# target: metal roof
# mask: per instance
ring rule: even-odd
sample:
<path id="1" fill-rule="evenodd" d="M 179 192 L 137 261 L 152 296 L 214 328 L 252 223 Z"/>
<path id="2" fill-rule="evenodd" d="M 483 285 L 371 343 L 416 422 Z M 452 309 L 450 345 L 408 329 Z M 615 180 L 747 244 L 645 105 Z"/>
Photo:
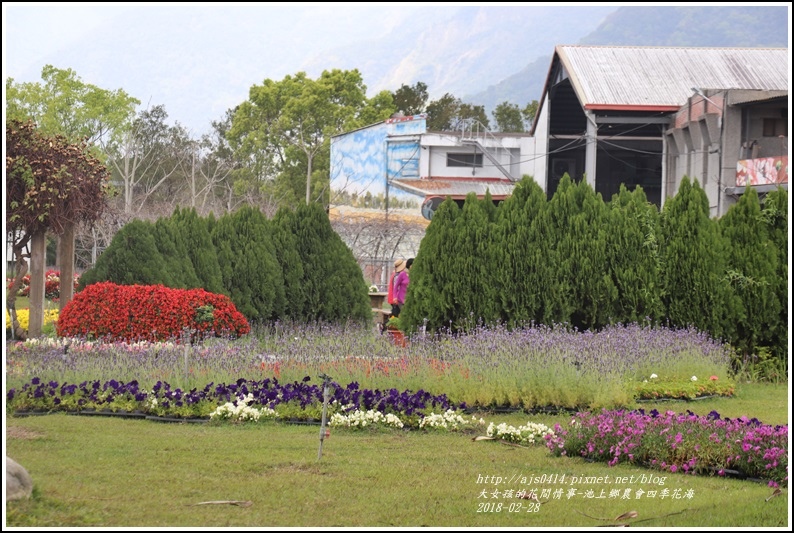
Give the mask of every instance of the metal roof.
<path id="1" fill-rule="evenodd" d="M 485 197 L 486 191 L 490 191 L 492 199 L 503 199 L 512 194 L 515 184 L 507 180 L 493 179 L 484 180 L 473 178 L 457 178 L 432 177 L 419 179 L 396 179 L 391 182 L 392 185 L 404 191 L 426 197 L 436 196 L 443 197 L 450 196 L 454 199 L 464 199 L 469 193 L 473 192 L 480 198 Z"/>
<path id="2" fill-rule="evenodd" d="M 693 87 L 704 90 L 717 89 L 789 90 L 789 50 L 785 48 L 718 48 L 587 46 L 560 45 L 555 48 L 555 55 L 561 60 L 584 109 L 623 109 L 659 106 L 681 107 L 693 94 Z"/>

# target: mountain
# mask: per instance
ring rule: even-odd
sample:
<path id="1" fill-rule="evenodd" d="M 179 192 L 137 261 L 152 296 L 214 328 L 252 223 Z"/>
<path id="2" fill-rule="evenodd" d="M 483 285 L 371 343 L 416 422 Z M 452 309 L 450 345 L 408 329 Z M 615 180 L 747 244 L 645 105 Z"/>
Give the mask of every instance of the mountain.
<path id="1" fill-rule="evenodd" d="M 789 26 L 791 21 L 790 8 L 786 6 L 740 6 L 656 7 L 650 6 L 621 7 L 607 16 L 595 30 L 574 43 L 585 45 L 676 46 L 699 47 L 780 47 L 785 48 L 790 46 Z M 484 90 L 465 96 L 462 100 L 484 106 L 489 114 L 500 102 L 507 101 L 522 106 L 531 101 L 540 99 L 550 64 L 552 54 L 546 54 L 536 58 L 515 74 Z M 571 44 L 560 39 L 556 44 Z"/>
<path id="2" fill-rule="evenodd" d="M 41 82 L 41 69 L 47 64 L 75 71 L 83 81 L 108 90 L 121 89 L 142 101 L 143 106 L 164 104 L 170 121 L 178 121 L 197 134 L 208 132 L 211 121 L 221 119 L 227 110 L 246 100 L 251 87 L 268 79 L 279 81 L 302 70 L 315 79 L 326 69 L 360 69 L 370 97 L 380 90 L 397 90 L 402 84 L 427 83 L 432 100 L 448 92 L 458 97 L 483 89 L 485 80 L 499 81 L 513 74 L 531 58 L 552 51 L 564 23 L 567 35 L 578 38 L 593 31 L 615 6 L 483 6 L 419 4 L 261 3 L 239 4 L 131 4 L 82 6 L 80 14 L 53 4 L 19 4 L 4 8 L 4 76 L 20 82 Z"/>
<path id="3" fill-rule="evenodd" d="M 788 6 L 711 6 L 679 7 L 551 4 L 505 5 L 353 3 L 116 3 L 7 3 L 3 3 L 3 73 L 17 82 L 41 82 L 41 70 L 45 65 L 74 70 L 83 81 L 108 90 L 121 89 L 142 101 L 143 107 L 163 104 L 171 121 L 178 121 L 197 135 L 209 131 L 211 121 L 223 118 L 225 111 L 246 100 L 251 87 L 268 79 L 277 81 L 303 70 L 314 79 L 327 69 L 360 69 L 370 97 L 380 90 L 396 91 L 402 84 L 427 83 L 431 101 L 447 93 L 490 110 L 504 100 L 521 105 L 539 98 L 555 44 L 603 44 L 714 46 L 787 46 Z"/>
<path id="4" fill-rule="evenodd" d="M 551 52 L 559 40 L 560 29 L 564 24 L 566 34 L 581 36 L 593 31 L 602 20 L 617 9 L 613 6 L 450 6 L 431 6 L 418 10 L 380 38 L 371 40 L 364 46 L 359 43 L 318 54 L 304 65 L 308 71 L 321 72 L 324 68 L 360 69 L 371 94 L 384 89 L 394 91 L 403 84 L 412 85 L 419 80 L 427 85 L 431 101 L 448 92 L 458 97 L 482 89 L 483 80 L 500 80 L 513 74 L 530 59 Z"/>

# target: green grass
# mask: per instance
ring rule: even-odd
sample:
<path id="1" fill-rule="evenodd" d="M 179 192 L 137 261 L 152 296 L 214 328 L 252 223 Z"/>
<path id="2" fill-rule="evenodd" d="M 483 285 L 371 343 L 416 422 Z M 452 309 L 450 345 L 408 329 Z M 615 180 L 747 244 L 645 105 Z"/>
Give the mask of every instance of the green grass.
<path id="1" fill-rule="evenodd" d="M 388 430 L 356 431 L 335 429 L 324 443 L 322 460 L 317 461 L 319 427 L 268 422 L 244 425 L 165 424 L 149 421 L 54 414 L 45 416 L 7 419 L 7 454 L 28 469 L 36 484 L 33 499 L 7 504 L 6 526 L 41 527 L 479 527 L 592 527 L 615 524 L 614 518 L 631 510 L 639 515 L 625 522 L 644 527 L 789 527 L 788 490 L 768 500 L 773 490 L 763 484 L 726 478 L 665 473 L 620 464 L 613 467 L 572 458 L 553 458 L 545 447 L 522 448 L 491 441 L 472 441 L 475 434 Z M 707 413 L 714 408 L 727 417 L 756 416 L 766 423 L 788 423 L 788 385 L 739 384 L 735 398 L 641 405 L 647 410 L 654 408 Z M 527 512 L 529 500 L 479 497 L 483 490 L 564 489 L 562 496 L 540 505 L 538 512 Z M 498 486 L 477 483 L 478 476 L 540 476 L 544 474 L 566 475 L 565 483 Z M 566 424 L 569 417 L 482 413 L 487 422 Z M 635 498 L 635 490 L 641 488 L 693 490 L 692 499 Z M 632 489 L 631 498 L 587 498 L 581 492 L 568 500 L 567 489 L 604 491 Z M 610 482 L 570 485 L 571 477 L 610 476 Z M 639 483 L 642 475 L 665 479 L 663 488 Z M 195 505 L 214 500 L 251 501 L 248 507 L 225 504 Z M 501 512 L 476 512 L 485 503 L 502 504 Z M 614 483 L 617 477 L 635 477 L 635 483 Z M 523 512 L 508 512 L 511 505 L 523 504 Z"/>

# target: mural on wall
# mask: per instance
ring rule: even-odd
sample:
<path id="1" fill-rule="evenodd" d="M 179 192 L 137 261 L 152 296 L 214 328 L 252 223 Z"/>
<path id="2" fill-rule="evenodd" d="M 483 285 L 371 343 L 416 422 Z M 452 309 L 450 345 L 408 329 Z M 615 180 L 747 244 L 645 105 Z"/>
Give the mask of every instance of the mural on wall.
<path id="1" fill-rule="evenodd" d="M 742 160 L 737 161 L 736 186 L 788 184 L 788 156 L 778 156 L 776 157 L 761 158 Z"/>
<path id="2" fill-rule="evenodd" d="M 408 177 L 419 177 L 419 139 L 409 137 L 421 135 L 426 132 L 426 115 L 422 114 L 408 117 L 391 118 L 379 123 L 333 137 L 331 141 L 331 176 L 332 184 L 336 189 L 353 184 L 364 189 L 382 190 L 385 185 L 387 167 L 390 180 Z"/>

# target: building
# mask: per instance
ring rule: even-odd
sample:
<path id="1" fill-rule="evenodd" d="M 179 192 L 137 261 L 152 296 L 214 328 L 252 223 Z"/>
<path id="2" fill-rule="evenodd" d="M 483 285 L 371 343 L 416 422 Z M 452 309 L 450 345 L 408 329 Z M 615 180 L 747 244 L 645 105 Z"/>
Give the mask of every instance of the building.
<path id="1" fill-rule="evenodd" d="M 391 189 L 396 188 L 423 198 L 422 214 L 430 220 L 435 209 L 448 196 L 461 203 L 470 192 L 481 198 L 489 191 L 494 201 L 503 200 L 511 194 L 516 182 L 526 175 L 535 173 L 534 139 L 527 133 L 493 133 L 475 122 L 470 122 L 458 131 L 427 131 L 425 114 L 406 117 L 396 116 L 379 123 L 331 137 L 331 180 L 338 186 L 348 183 L 370 184 L 384 183 L 387 197 Z"/>
<path id="2" fill-rule="evenodd" d="M 556 46 L 531 132 L 536 140 L 535 178 L 551 198 L 564 172 L 576 180 L 584 179 L 608 202 L 623 183 L 631 189 L 641 185 L 650 201 L 661 207 L 665 198 L 674 196 L 684 175 L 698 181 L 707 193 L 713 216 L 722 216 L 748 185 L 758 185 L 760 192 L 788 183 L 788 127 L 789 49 L 642 47 L 616 46 Z"/>

